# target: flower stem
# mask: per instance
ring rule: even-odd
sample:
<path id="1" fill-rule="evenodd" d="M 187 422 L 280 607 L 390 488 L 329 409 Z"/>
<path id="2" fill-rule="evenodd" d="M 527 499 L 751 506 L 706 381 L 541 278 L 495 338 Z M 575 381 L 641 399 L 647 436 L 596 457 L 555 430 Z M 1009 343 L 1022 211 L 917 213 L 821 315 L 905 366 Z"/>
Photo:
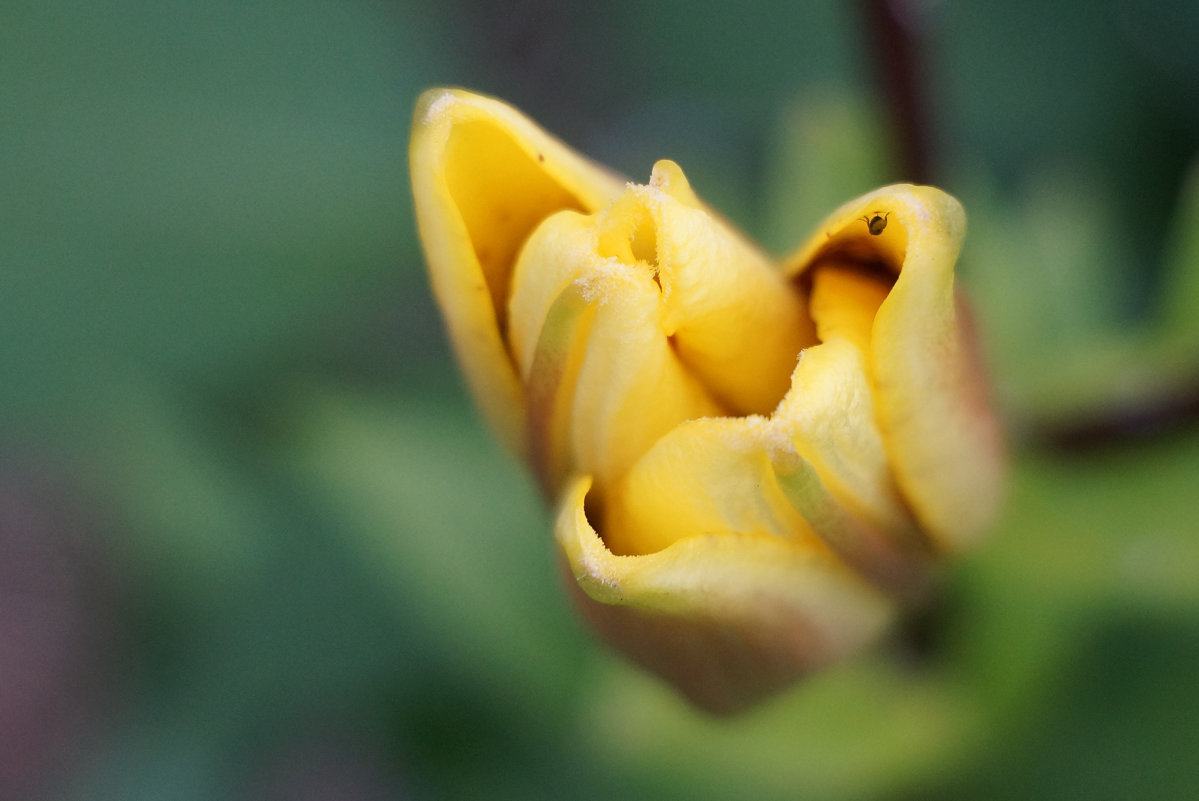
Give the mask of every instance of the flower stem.
<path id="1" fill-rule="evenodd" d="M 862 0 L 861 7 L 865 25 L 868 49 L 873 56 L 873 69 L 893 123 L 897 140 L 898 160 L 903 179 L 917 183 L 931 183 L 933 158 L 927 96 L 922 78 L 921 41 L 922 15 L 910 0 Z"/>
<path id="2" fill-rule="evenodd" d="M 1104 448 L 1130 442 L 1158 439 L 1185 434 L 1194 430 L 1199 419 L 1199 379 L 1186 386 L 1162 392 L 1130 404 L 1113 404 L 1089 414 L 1081 414 L 1068 421 L 1055 420 L 1043 424 L 1032 432 L 1034 441 L 1042 442 L 1055 451 L 1086 456 Z"/>

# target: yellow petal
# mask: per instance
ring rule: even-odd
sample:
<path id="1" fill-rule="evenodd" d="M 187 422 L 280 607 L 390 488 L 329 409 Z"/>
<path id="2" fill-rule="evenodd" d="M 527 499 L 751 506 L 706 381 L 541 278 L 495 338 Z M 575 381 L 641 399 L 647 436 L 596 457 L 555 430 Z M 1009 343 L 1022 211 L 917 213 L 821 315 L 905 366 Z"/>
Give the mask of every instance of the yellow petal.
<path id="1" fill-rule="evenodd" d="M 827 342 L 837 338 L 846 340 L 864 355 L 870 351 L 873 322 L 894 281 L 894 276 L 873 274 L 855 268 L 854 263 L 828 259 L 809 273 L 811 284 L 810 307 L 820 341 Z"/>
<path id="2" fill-rule="evenodd" d="M 591 212 L 605 205 L 622 190 L 622 182 L 561 144 L 512 108 L 498 101 L 460 90 L 442 89 L 426 91 L 417 103 L 410 147 L 410 168 L 416 215 L 436 298 L 446 320 L 454 350 L 476 402 L 490 426 L 516 452 L 525 453 L 523 392 L 503 342 L 509 279 L 516 254 L 533 228 L 548 215 L 565 208 Z"/>
<path id="3" fill-rule="evenodd" d="M 683 424 L 662 437 L 603 499 L 602 537 L 609 551 L 621 555 L 651 555 L 687 538 L 711 536 L 757 537 L 792 543 L 806 550 L 834 553 L 875 584 L 898 598 L 912 600 L 925 589 L 929 575 L 927 552 L 905 519 L 906 530 L 898 532 L 865 522 L 852 505 L 848 505 L 831 493 L 818 473 L 792 446 L 794 435 L 788 419 L 753 417 L 693 420 Z"/>
<path id="4" fill-rule="evenodd" d="M 695 703 L 718 714 L 735 712 L 818 667 L 849 654 L 874 638 L 892 616 L 893 607 L 885 598 L 837 561 L 823 547 L 765 537 L 728 535 L 701 536 L 680 540 L 660 552 L 641 556 L 614 556 L 589 523 L 584 504 L 592 481 L 584 476 L 571 483 L 562 495 L 555 527 L 556 537 L 579 590 L 577 598 L 585 617 L 619 649 L 671 682 Z"/>
<path id="5" fill-rule="evenodd" d="M 566 471 L 594 473 L 604 487 L 614 482 L 661 436 L 684 420 L 724 412 L 687 370 L 663 330 L 661 292 L 649 264 L 634 258 L 629 262 L 600 254 L 601 225 L 620 212 L 620 203 L 598 218 L 565 212 L 550 217 L 534 232 L 520 256 L 513 280 L 511 348 L 528 384 L 530 398 L 537 397 L 537 409 L 530 408 L 530 435 L 535 443 L 535 463 L 544 485 L 555 493 L 559 481 Z M 544 399 L 552 399 L 552 408 L 541 405 Z"/>
<path id="6" fill-rule="evenodd" d="M 711 534 L 727 534 L 778 538 L 782 540 L 808 539 L 810 548 L 819 542 L 803 518 L 778 488 L 769 453 L 773 449 L 771 423 L 762 417 L 691 420 L 671 431 L 648 450 L 607 497 L 603 527 L 604 542 L 617 554 L 647 554 L 660 551 L 680 539 Z"/>
<path id="7" fill-rule="evenodd" d="M 578 279 L 594 271 L 606 268 L 607 260 L 597 254 L 594 217 L 571 211 L 562 211 L 546 219 L 530 234 L 514 266 L 508 303 L 509 324 L 507 334 L 509 348 L 521 378 L 527 382 L 550 309 L 565 289 Z"/>
<path id="8" fill-rule="evenodd" d="M 658 276 L 665 306 L 664 324 L 682 359 L 718 399 L 738 414 L 771 413 L 789 386 L 789 377 L 800 349 L 815 342 L 813 326 L 806 313 L 801 289 L 783 278 L 774 263 L 698 201 L 677 164 L 661 160 L 655 165 L 649 186 L 635 188 L 634 196 L 652 222 Z"/>
<path id="9" fill-rule="evenodd" d="M 577 380 L 572 423 L 572 439 L 578 470 L 593 473 L 604 488 L 612 485 L 664 434 L 688 419 L 721 414 L 724 410 L 710 397 L 703 386 L 686 370 L 661 328 L 660 292 L 643 271 L 618 264 L 580 280 L 577 288 L 597 307 Z"/>
<path id="10" fill-rule="evenodd" d="M 774 415 L 775 423 L 786 431 L 798 453 L 815 467 L 828 487 L 852 513 L 870 525 L 893 532 L 894 539 L 917 548 L 914 525 L 897 486 L 876 417 L 875 400 L 867 368 L 874 317 L 888 290 L 886 285 L 863 273 L 824 265 L 812 274 L 812 311 L 822 343 L 804 351 L 792 377 L 792 387 Z"/>
<path id="11" fill-rule="evenodd" d="M 991 521 L 998 497 L 1002 463 L 996 425 L 986 400 L 971 342 L 960 320 L 954 289 L 954 268 L 965 231 L 965 215 L 956 200 L 936 188 L 898 185 L 874 191 L 836 210 L 785 265 L 788 275 L 799 275 L 832 262 L 852 262 L 868 269 L 883 269 L 897 275 L 874 320 L 869 357 L 869 372 L 879 426 L 896 480 L 908 505 L 939 548 L 957 549 L 977 538 Z M 870 232 L 871 219 L 883 215 L 887 224 L 876 236 Z"/>
<path id="12" fill-rule="evenodd" d="M 552 499 L 576 461 L 572 432 L 575 391 L 594 317 L 595 306 L 578 286 L 567 286 L 551 304 L 533 353 L 528 356 L 531 363 L 525 376 L 530 454 L 532 465 L 547 498 Z"/>

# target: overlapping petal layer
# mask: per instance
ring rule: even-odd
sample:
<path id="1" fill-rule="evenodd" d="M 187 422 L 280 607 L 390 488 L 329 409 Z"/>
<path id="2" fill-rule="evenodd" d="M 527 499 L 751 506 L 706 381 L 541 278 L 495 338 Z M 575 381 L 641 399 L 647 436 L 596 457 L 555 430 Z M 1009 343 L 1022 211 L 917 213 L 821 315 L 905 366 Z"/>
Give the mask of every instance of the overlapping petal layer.
<path id="1" fill-rule="evenodd" d="M 442 89 L 425 92 L 417 103 L 410 149 L 410 169 L 419 230 L 433 287 L 462 370 L 476 402 L 494 432 L 519 454 L 525 453 L 523 391 L 504 344 L 502 332 L 507 327 L 506 304 L 512 262 L 531 231 L 547 216 L 562 209 L 593 211 L 606 205 L 623 189 L 621 180 L 573 152 L 505 103 L 460 90 Z"/>
<path id="2" fill-rule="evenodd" d="M 956 550 L 981 537 L 996 512 L 1003 470 L 999 431 L 987 398 L 987 391 L 968 321 L 962 319 L 964 306 L 954 290 L 954 269 L 965 232 L 965 214 L 956 199 L 933 187 L 898 185 L 880 189 L 848 203 L 830 215 L 805 244 L 783 262 L 786 275 L 799 278 L 845 262 L 889 276 L 893 282 L 874 319 L 871 331 L 868 369 L 875 396 L 875 412 L 895 479 L 924 531 L 939 549 Z M 863 236 L 861 218 L 881 210 L 888 214 L 888 225 L 879 236 Z"/>

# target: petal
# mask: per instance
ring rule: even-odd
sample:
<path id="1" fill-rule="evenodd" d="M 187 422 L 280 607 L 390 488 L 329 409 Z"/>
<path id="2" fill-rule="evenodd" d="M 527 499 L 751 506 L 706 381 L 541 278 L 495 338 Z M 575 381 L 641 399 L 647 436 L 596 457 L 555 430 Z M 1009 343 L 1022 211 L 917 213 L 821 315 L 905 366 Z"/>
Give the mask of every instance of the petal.
<path id="1" fill-rule="evenodd" d="M 686 370 L 667 337 L 662 333 L 659 289 L 644 271 L 614 264 L 610 270 L 593 274 L 574 285 L 596 308 L 577 382 L 572 421 L 572 439 L 578 470 L 595 474 L 599 487 L 610 487 L 663 435 L 686 420 L 725 413 L 723 408 L 710 397 L 702 384 Z"/>
<path id="2" fill-rule="evenodd" d="M 655 165 L 649 186 L 635 189 L 637 199 L 653 222 L 656 247 L 656 263 L 665 306 L 664 324 L 682 359 L 717 397 L 737 414 L 771 413 L 789 386 L 789 377 L 800 349 L 815 342 L 814 328 L 806 313 L 803 293 L 797 285 L 784 279 L 774 264 L 761 252 L 699 202 L 676 163 L 661 160 Z"/>
<path id="3" fill-rule="evenodd" d="M 789 275 L 802 275 L 830 262 L 850 261 L 867 269 L 885 269 L 897 276 L 874 321 L 869 358 L 869 374 L 885 449 L 906 502 L 938 548 L 958 549 L 980 536 L 993 517 L 1000 491 L 1002 460 L 996 423 L 987 403 L 972 342 L 960 321 L 952 274 L 965 231 L 965 215 L 955 199 L 935 188 L 896 184 L 865 195 L 834 212 L 784 266 Z M 886 214 L 887 226 L 877 235 L 870 235 L 866 219 Z"/>
<path id="4" fill-rule="evenodd" d="M 514 266 L 508 303 L 508 346 L 522 380 L 528 380 L 550 310 L 561 294 L 576 280 L 594 271 L 607 269 L 608 261 L 596 253 L 596 235 L 594 217 L 571 211 L 561 211 L 546 219 L 530 234 Z"/>
<path id="5" fill-rule="evenodd" d="M 894 479 L 892 467 L 876 417 L 875 400 L 867 369 L 873 320 L 888 287 L 864 273 L 822 265 L 812 276 L 812 311 L 823 343 L 805 350 L 792 376 L 792 388 L 775 413 L 776 424 L 785 429 L 798 453 L 813 465 L 829 488 L 852 513 L 870 525 L 890 531 L 897 542 L 914 548 L 919 546 L 913 522 Z"/>
<path id="6" fill-rule="evenodd" d="M 576 461 L 572 438 L 572 425 L 575 391 L 594 317 L 595 306 L 577 286 L 567 286 L 551 304 L 539 337 L 529 358 L 531 364 L 526 376 L 527 422 L 530 455 L 533 467 L 547 498 L 553 498 Z"/>
<path id="7" fill-rule="evenodd" d="M 553 497 L 565 473 L 583 471 L 596 475 L 602 486 L 610 486 L 663 434 L 687 419 L 724 412 L 683 365 L 663 330 L 661 292 L 649 264 L 634 258 L 630 263 L 599 253 L 600 224 L 619 213 L 619 204 L 599 219 L 570 212 L 557 213 L 537 228 L 522 251 L 513 277 L 511 349 L 527 383 L 530 401 L 529 422 L 535 467 Z"/>
<path id="8" fill-rule="evenodd" d="M 815 467 L 798 453 L 779 448 L 771 455 L 776 485 L 814 533 L 844 561 L 877 586 L 905 605 L 912 605 L 925 599 L 933 577 L 933 562 L 923 542 L 914 541 L 914 531 L 881 528 L 866 522 L 829 490 Z"/>
<path id="9" fill-rule="evenodd" d="M 604 545 L 614 554 L 652 555 L 684 539 L 711 535 L 736 537 L 743 543 L 750 537 L 788 541 L 806 550 L 833 553 L 897 599 L 918 600 L 929 579 L 929 556 L 907 521 L 906 537 L 866 522 L 827 488 L 818 471 L 792 447 L 793 434 L 787 420 L 753 417 L 694 420 L 684 423 L 661 438 L 604 498 L 602 524 Z"/>
<path id="10" fill-rule="evenodd" d="M 812 548 L 820 542 L 777 485 L 770 457 L 771 423 L 762 417 L 691 420 L 663 436 L 633 467 L 608 496 L 604 509 L 604 542 L 616 554 L 647 554 L 661 551 L 678 540 L 709 534 L 724 534 L 808 540 Z"/>
<path id="11" fill-rule="evenodd" d="M 525 452 L 523 395 L 503 341 L 509 278 L 516 253 L 532 229 L 544 218 L 561 209 L 592 211 L 603 206 L 621 191 L 623 182 L 579 156 L 509 106 L 492 99 L 459 90 L 439 89 L 424 93 L 416 106 L 410 149 L 410 167 L 416 214 L 434 291 L 449 328 L 451 342 L 476 402 L 493 431 L 518 453 Z"/>
<path id="12" fill-rule="evenodd" d="M 585 616 L 606 638 L 632 658 L 667 679 L 696 704 L 718 714 L 738 711 L 817 667 L 847 655 L 875 637 L 893 615 L 893 605 L 818 545 L 765 537 L 728 535 L 702 536 L 680 540 L 660 552 L 641 556 L 614 556 L 589 523 L 584 504 L 592 481 L 585 476 L 572 482 L 563 494 L 554 532 L 579 590 L 576 597 Z"/>

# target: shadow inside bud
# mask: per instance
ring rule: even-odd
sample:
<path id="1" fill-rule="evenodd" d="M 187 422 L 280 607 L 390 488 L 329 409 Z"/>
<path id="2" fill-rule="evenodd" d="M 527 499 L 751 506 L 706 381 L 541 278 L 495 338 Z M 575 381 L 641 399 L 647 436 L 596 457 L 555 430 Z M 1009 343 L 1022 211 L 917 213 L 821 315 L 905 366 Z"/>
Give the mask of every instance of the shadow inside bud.
<path id="1" fill-rule="evenodd" d="M 801 265 L 798 259 L 791 260 L 792 267 L 786 271 L 792 275 L 800 270 L 809 271 L 829 261 L 876 275 L 892 282 L 899 273 L 906 258 L 909 242 L 909 225 L 906 214 L 902 211 L 894 214 L 888 212 L 887 225 L 878 233 L 873 233 L 868 220 L 860 218 L 847 220 L 837 228 L 825 231 L 825 241 L 808 247 L 803 254 Z"/>

